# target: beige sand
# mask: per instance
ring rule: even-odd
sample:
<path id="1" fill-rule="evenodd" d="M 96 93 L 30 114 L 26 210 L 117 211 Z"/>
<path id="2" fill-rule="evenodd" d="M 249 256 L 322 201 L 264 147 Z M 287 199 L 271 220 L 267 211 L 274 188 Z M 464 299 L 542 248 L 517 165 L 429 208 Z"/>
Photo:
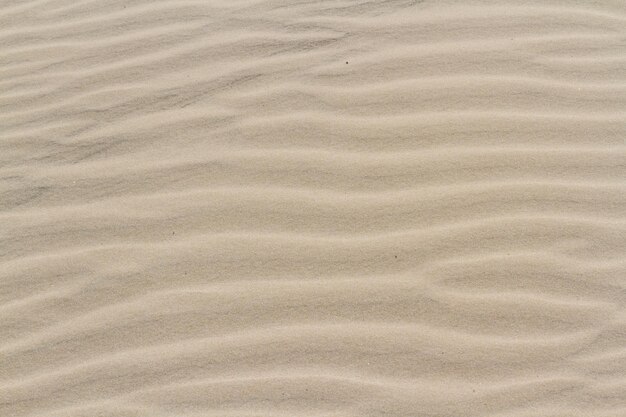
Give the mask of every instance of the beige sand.
<path id="1" fill-rule="evenodd" d="M 3 0 L 0 5 L 0 417 L 401 416 L 432 417 L 626 417 L 626 3 L 622 1 L 519 1 L 515 2 L 292 0 Z"/>

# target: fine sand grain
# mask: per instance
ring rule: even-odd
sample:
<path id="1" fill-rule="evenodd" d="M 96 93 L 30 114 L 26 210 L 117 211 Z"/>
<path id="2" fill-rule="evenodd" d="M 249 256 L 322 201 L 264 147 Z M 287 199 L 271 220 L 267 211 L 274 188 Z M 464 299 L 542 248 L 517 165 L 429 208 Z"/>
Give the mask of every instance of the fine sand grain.
<path id="1" fill-rule="evenodd" d="M 626 1 L 589 1 L 231 0 L 0 0 L 0 417 L 399 417 L 626 417 Z"/>

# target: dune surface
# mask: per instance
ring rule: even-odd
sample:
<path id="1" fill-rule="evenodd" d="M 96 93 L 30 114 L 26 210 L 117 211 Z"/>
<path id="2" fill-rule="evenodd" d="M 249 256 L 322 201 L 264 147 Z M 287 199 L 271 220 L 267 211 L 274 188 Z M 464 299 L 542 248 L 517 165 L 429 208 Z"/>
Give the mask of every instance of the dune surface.
<path id="1" fill-rule="evenodd" d="M 626 3 L 621 0 L 590 1 L 234 0 L 0 0 L 0 417 L 345 417 L 372 416 L 469 417 L 626 417 Z"/>

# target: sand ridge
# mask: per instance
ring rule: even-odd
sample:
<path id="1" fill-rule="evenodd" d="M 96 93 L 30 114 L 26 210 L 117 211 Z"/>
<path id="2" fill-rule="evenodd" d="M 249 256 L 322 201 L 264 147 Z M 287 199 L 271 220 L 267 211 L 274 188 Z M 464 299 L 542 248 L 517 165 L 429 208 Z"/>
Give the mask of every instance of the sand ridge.
<path id="1" fill-rule="evenodd" d="M 621 1 L 445 1 L 93 0 L 1 0 L 0 5 L 0 417 L 342 416 L 613 417 L 626 416 L 626 5 Z"/>

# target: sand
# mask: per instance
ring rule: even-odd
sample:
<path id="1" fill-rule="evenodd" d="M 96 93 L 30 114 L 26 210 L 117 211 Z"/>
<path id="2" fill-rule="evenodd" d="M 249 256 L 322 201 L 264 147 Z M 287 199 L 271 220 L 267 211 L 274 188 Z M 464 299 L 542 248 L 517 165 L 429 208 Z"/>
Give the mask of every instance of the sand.
<path id="1" fill-rule="evenodd" d="M 626 417 L 626 3 L 622 1 L 535 1 L 159 0 L 0 0 L 0 417 L 330 417 L 385 416 L 443 417 Z"/>

